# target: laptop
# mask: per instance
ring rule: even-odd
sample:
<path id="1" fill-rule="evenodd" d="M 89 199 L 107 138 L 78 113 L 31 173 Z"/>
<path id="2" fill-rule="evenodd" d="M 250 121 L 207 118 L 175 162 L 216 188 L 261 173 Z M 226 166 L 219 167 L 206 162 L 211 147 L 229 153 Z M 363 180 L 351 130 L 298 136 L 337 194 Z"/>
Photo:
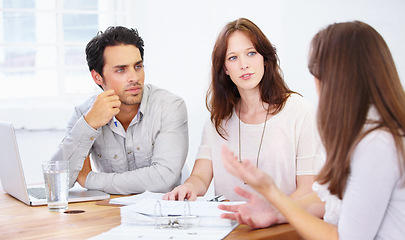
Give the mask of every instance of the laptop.
<path id="1" fill-rule="evenodd" d="M 0 178 L 3 190 L 12 196 L 28 205 L 33 206 L 45 205 L 47 204 L 45 188 L 44 184 L 40 186 L 27 186 L 18 149 L 14 128 L 12 123 L 0 122 Z M 80 185 L 76 184 L 76 186 L 69 190 L 69 196 L 68 201 L 73 202 L 90 201 L 101 200 L 110 198 L 110 195 L 101 191 L 89 190 L 81 187 Z"/>

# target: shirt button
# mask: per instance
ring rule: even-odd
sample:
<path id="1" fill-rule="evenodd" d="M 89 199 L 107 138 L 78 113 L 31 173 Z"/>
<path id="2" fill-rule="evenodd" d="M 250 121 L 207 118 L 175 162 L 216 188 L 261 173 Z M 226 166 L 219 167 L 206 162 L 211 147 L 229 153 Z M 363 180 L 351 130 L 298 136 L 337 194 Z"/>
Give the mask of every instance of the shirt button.
<path id="1" fill-rule="evenodd" d="M 140 147 L 139 146 L 135 149 L 140 150 Z"/>
<path id="2" fill-rule="evenodd" d="M 132 154 L 132 151 L 128 151 L 127 154 Z"/>
<path id="3" fill-rule="evenodd" d="M 117 159 L 119 157 L 116 155 L 114 155 L 114 159 Z"/>
<path id="4" fill-rule="evenodd" d="M 91 137 L 90 140 L 93 141 L 94 139 L 94 137 Z"/>
<path id="5" fill-rule="evenodd" d="M 102 155 L 100 154 L 97 155 L 100 159 Z"/>

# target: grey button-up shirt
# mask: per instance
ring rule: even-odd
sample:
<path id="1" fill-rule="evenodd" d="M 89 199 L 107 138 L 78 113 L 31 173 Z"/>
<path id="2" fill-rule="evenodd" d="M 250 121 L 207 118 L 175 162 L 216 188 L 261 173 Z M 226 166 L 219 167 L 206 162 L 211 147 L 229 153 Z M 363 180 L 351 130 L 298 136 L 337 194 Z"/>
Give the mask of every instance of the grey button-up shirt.
<path id="1" fill-rule="evenodd" d="M 87 124 L 83 116 L 88 112 L 95 100 L 95 95 L 83 104 L 75 108 L 75 112 L 68 123 L 66 136 L 53 157 L 53 161 L 62 160 L 70 160 L 70 186 L 73 186 L 86 158 L 90 153 L 93 171 L 88 174 L 85 184 L 86 189 L 100 190 L 113 194 L 121 194 L 140 193 L 146 190 L 154 192 L 169 192 L 176 186 L 180 184 L 181 178 L 181 172 L 187 156 L 188 148 L 188 125 L 186 105 L 182 99 L 174 94 L 149 84 L 144 86 L 143 96 L 138 113 L 134 118 L 126 131 L 118 121 L 116 127 L 112 120 L 104 126 L 96 130 Z"/>

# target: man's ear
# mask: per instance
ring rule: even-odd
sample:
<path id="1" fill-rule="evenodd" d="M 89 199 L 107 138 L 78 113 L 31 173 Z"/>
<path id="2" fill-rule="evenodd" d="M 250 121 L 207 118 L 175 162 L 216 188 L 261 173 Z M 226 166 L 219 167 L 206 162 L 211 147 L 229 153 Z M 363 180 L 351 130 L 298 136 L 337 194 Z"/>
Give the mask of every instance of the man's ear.
<path id="1" fill-rule="evenodd" d="M 96 84 L 103 87 L 104 84 L 102 76 L 96 71 L 93 69 L 92 71 L 91 69 L 91 74 L 93 79 Z"/>

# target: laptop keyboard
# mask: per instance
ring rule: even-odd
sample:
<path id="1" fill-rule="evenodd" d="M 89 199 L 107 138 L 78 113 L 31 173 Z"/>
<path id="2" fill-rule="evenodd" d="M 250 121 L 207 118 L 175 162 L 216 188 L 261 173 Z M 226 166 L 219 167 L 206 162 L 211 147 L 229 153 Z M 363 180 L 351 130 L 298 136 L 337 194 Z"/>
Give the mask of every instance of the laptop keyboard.
<path id="1" fill-rule="evenodd" d="M 34 197 L 38 199 L 46 199 L 46 195 L 45 188 L 38 187 L 36 188 L 28 188 L 28 193 L 29 195 Z"/>

